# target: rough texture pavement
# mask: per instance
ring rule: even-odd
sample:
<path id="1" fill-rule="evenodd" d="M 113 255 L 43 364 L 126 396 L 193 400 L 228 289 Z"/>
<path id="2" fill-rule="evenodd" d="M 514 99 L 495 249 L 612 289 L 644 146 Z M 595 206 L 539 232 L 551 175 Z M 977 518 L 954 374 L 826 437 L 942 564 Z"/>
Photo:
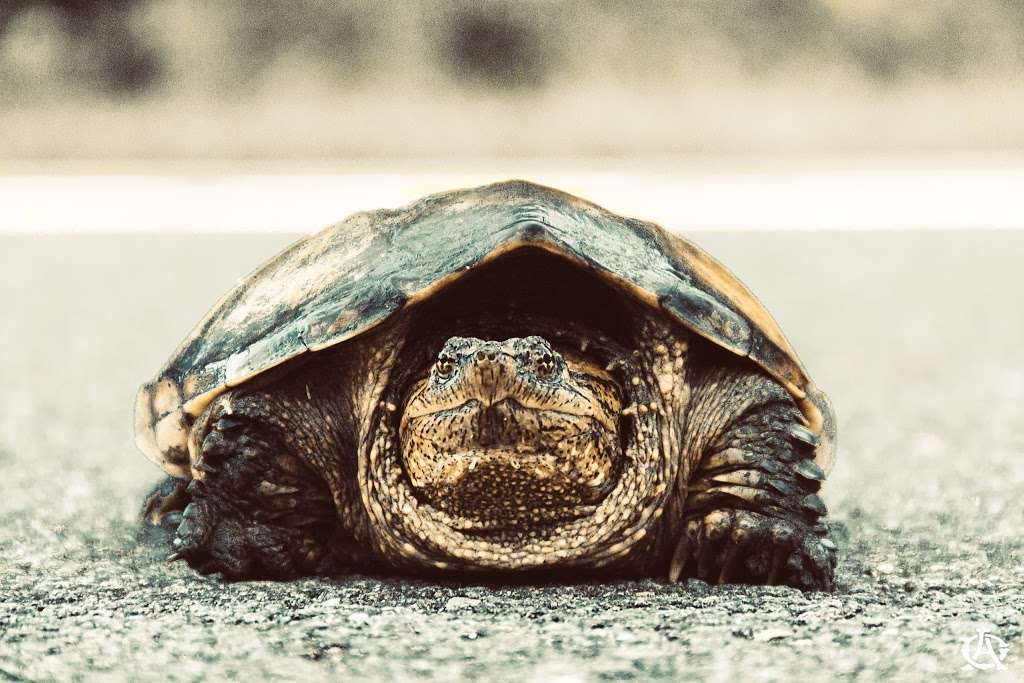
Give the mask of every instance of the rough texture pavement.
<path id="1" fill-rule="evenodd" d="M 839 418 L 839 458 L 824 494 L 835 522 L 841 555 L 835 594 L 804 594 L 791 589 L 640 582 L 543 586 L 467 585 L 375 578 L 225 584 L 161 560 L 167 551 L 137 538 L 138 503 L 159 472 L 133 448 L 130 417 L 136 387 L 152 375 L 209 305 L 241 275 L 290 240 L 288 236 L 0 238 L 0 679 L 258 680 L 265 678 L 323 680 L 349 675 L 363 679 L 608 680 L 827 680 L 1024 679 L 1024 367 L 1021 301 L 1024 233 L 928 234 L 716 234 L 699 234 L 696 239 L 738 273 L 773 311 L 818 383 L 832 395 Z M 960 647 L 982 626 L 1009 644 L 1003 672 L 966 670 Z"/>

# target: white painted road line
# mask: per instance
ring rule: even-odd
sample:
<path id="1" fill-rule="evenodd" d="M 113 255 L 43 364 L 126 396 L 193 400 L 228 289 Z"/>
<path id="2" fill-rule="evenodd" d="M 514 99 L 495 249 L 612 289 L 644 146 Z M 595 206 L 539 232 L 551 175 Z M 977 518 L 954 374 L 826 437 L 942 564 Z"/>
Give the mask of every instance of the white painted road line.
<path id="1" fill-rule="evenodd" d="M 987 168 L 893 169 L 677 173 L 663 172 L 544 171 L 527 175 L 527 179 L 571 191 L 619 213 L 655 221 L 677 231 L 790 229 L 813 230 L 1024 229 L 1024 169 L 1023 165 Z M 192 232 L 312 232 L 357 211 L 402 205 L 428 193 L 506 179 L 503 173 L 478 172 L 474 173 L 383 173 L 172 175 L 120 174 L 49 175 L 0 175 L 0 233 L 129 232 L 185 231 Z"/>

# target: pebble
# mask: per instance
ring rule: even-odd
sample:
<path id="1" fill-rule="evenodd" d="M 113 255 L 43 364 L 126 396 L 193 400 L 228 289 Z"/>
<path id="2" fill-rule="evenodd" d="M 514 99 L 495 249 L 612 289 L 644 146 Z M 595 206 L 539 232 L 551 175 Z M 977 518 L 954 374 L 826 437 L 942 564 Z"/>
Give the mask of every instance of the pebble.
<path id="1" fill-rule="evenodd" d="M 456 611 L 464 609 L 471 609 L 477 607 L 480 603 L 479 599 L 457 596 L 448 599 L 444 609 L 447 611 Z"/>
<path id="2" fill-rule="evenodd" d="M 347 619 L 350 625 L 354 627 L 359 628 L 369 625 L 371 620 L 370 615 L 365 612 L 355 612 L 350 614 Z"/>
<path id="3" fill-rule="evenodd" d="M 762 642 L 770 642 L 782 640 L 792 635 L 792 631 L 788 629 L 778 628 L 769 628 L 754 632 L 753 637 L 754 640 Z"/>

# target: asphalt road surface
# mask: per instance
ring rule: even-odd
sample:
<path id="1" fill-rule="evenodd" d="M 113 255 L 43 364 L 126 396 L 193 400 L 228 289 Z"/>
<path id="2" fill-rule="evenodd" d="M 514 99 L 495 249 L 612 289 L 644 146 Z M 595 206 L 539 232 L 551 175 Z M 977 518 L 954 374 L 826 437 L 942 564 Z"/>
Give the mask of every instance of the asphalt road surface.
<path id="1" fill-rule="evenodd" d="M 832 395 L 839 418 L 839 461 L 825 489 L 841 554 L 836 592 L 806 595 L 792 589 L 644 582 L 544 586 L 468 585 L 374 578 L 225 584 L 161 560 L 167 551 L 137 538 L 137 513 L 142 494 L 160 474 L 132 445 L 131 410 L 137 385 L 152 375 L 210 304 L 239 277 L 290 240 L 286 235 L 0 238 L 0 676 L 0 680 L 102 680 L 299 679 L 562 680 L 936 680 L 954 678 L 1000 681 L 1024 679 L 1024 311 L 1024 233 L 705 233 L 696 239 L 737 272 L 773 311 L 818 383 Z M 997 640 L 977 641 L 979 628 L 1009 646 L 1002 662 Z M 990 669 L 976 672 L 962 655 L 964 643 L 975 664 Z"/>

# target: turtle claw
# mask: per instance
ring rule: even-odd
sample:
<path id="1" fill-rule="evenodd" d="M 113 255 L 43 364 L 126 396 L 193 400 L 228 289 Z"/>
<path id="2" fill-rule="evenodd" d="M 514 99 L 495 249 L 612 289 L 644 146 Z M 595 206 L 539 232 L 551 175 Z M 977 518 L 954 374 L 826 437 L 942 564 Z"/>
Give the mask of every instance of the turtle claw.
<path id="1" fill-rule="evenodd" d="M 683 533 L 691 553 L 685 564 L 691 575 L 713 583 L 743 583 L 788 585 L 805 591 L 832 590 L 836 556 L 834 544 L 816 535 L 806 524 L 746 510 L 715 510 L 703 516 L 689 520 Z"/>
<path id="2" fill-rule="evenodd" d="M 671 584 L 677 582 L 681 576 L 689 556 L 690 544 L 689 535 L 684 531 L 676 545 L 671 558 L 668 575 L 668 580 Z"/>
<path id="3" fill-rule="evenodd" d="M 168 476 L 158 483 L 147 496 L 144 501 L 141 514 L 144 520 L 150 525 L 154 527 L 172 530 L 177 527 L 181 512 L 190 499 L 188 491 L 188 482 L 179 478 Z"/>
<path id="4" fill-rule="evenodd" d="M 199 499 L 189 504 L 184 511 L 172 544 L 175 549 L 166 561 L 184 560 L 201 575 L 219 574 L 226 580 L 257 578 L 286 578 L 309 573 L 311 569 L 310 563 L 324 554 L 319 544 L 296 529 L 268 525 L 249 519 L 239 519 L 232 507 L 225 505 L 215 505 L 212 499 Z"/>

